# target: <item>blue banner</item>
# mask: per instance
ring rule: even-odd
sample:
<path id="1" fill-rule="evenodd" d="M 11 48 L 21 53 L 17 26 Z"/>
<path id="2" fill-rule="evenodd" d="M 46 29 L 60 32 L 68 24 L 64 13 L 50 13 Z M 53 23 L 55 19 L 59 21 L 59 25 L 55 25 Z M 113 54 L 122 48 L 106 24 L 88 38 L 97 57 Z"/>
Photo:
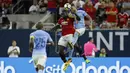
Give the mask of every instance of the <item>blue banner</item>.
<path id="1" fill-rule="evenodd" d="M 36 73 L 35 69 L 34 68 L 33 64 L 32 64 L 28 62 L 32 59 L 30 58 L 0 58 L 0 73 Z"/>
<path id="2" fill-rule="evenodd" d="M 73 58 L 73 61 L 72 62 L 65 72 L 63 71 L 63 67 L 64 65 L 60 58 L 49 58 L 47 59 L 46 68 L 44 69 L 44 73 L 130 73 L 130 66 L 129 61 L 130 63 L 130 58 L 88 58 L 92 61 L 90 62 L 92 63 L 86 64 L 82 58 Z M 30 62 L 31 58 L 0 58 L 0 73 L 36 73 L 35 68 L 34 70 L 33 62 Z"/>

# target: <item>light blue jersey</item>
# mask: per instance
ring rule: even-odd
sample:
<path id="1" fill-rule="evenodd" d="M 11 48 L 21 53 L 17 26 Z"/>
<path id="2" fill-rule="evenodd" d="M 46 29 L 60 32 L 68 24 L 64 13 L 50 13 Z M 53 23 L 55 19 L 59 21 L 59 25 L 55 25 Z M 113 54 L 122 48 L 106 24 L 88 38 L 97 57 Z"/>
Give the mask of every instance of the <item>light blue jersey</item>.
<path id="1" fill-rule="evenodd" d="M 36 31 L 31 33 L 30 36 L 31 38 L 33 35 L 34 39 L 34 44 L 33 55 L 38 54 L 47 56 L 45 55 L 47 55 L 46 50 L 46 45 L 48 41 L 51 42 L 53 41 L 49 34 L 46 32 L 42 30 L 38 30 Z"/>
<path id="2" fill-rule="evenodd" d="M 85 28 L 85 26 L 84 17 L 88 15 L 82 8 L 78 9 L 77 14 L 80 18 L 82 20 L 78 21 L 78 24 L 75 23 L 77 22 L 74 22 L 75 26 L 76 29 Z"/>

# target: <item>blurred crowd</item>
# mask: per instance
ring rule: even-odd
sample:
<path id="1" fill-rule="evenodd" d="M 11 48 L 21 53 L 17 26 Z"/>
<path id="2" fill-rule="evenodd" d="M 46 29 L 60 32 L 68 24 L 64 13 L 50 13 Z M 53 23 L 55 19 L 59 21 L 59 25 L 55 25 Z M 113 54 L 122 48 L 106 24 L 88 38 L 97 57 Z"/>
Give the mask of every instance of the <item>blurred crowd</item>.
<path id="1" fill-rule="evenodd" d="M 13 0 L 0 0 L 0 28 L 4 28 L 2 29 L 6 28 L 10 28 L 9 27 L 10 22 L 7 16 L 7 14 L 10 14 L 11 13 L 12 1 Z"/>
<path id="2" fill-rule="evenodd" d="M 81 7 L 85 8 L 84 9 L 87 13 L 93 20 L 93 25 L 91 27 L 94 29 L 98 29 L 96 30 L 101 29 L 129 29 L 130 27 L 130 22 L 129 18 L 130 12 L 130 0 L 39 0 L 33 4 L 29 9 L 29 12 L 32 13 L 45 13 L 47 11 L 51 11 L 49 12 L 55 13 L 55 12 L 60 15 L 61 14 L 65 3 L 70 3 L 75 5 L 76 7 L 77 2 L 80 3 Z M 89 25 L 88 21 L 85 21 L 87 29 L 88 27 L 88 30 L 90 25 Z"/>
<path id="3" fill-rule="evenodd" d="M 25 6 L 24 8 L 28 7 L 27 8 L 29 9 L 25 9 L 26 11 L 23 11 L 32 14 L 43 14 L 47 12 L 55 13 L 57 17 L 56 19 L 58 19 L 60 15 L 62 12 L 64 5 L 64 4 L 69 3 L 74 4 L 76 6 L 77 3 L 80 3 L 81 6 L 93 20 L 93 25 L 91 25 L 91 27 L 94 29 L 98 29 L 96 30 L 101 29 L 130 29 L 130 17 L 129 19 L 130 11 L 130 0 L 34 0 L 33 3 L 29 4 L 28 3 L 29 7 Z M 2 17 L 2 21 L 1 19 L 0 21 L 4 23 L 4 21 L 7 21 L 6 14 L 10 14 L 11 12 L 11 7 L 13 7 L 12 1 L 15 1 L 13 0 L 0 0 L 0 17 Z M 86 23 L 86 28 L 90 28 L 90 25 L 86 18 L 85 25 Z"/>

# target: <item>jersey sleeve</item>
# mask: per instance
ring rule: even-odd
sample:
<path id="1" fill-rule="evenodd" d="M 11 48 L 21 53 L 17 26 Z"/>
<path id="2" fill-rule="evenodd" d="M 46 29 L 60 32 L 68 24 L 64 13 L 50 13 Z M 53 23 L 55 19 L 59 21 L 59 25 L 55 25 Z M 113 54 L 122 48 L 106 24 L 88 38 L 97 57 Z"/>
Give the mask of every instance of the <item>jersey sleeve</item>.
<path id="1" fill-rule="evenodd" d="M 84 11 L 83 10 L 83 15 L 85 16 L 89 15 Z"/>
<path id="2" fill-rule="evenodd" d="M 58 20 L 58 24 L 62 25 L 60 24 L 63 22 L 63 18 L 61 18 Z"/>

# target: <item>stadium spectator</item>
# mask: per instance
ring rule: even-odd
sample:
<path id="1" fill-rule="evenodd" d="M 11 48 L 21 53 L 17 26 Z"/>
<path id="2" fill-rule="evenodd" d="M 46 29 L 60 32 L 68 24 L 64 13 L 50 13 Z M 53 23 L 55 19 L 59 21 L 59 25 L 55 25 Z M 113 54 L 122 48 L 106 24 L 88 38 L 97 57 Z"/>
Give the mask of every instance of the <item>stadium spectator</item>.
<path id="1" fill-rule="evenodd" d="M 91 1 L 89 1 L 89 2 L 85 4 L 85 11 L 89 14 L 93 21 L 94 20 L 96 19 L 96 13 L 95 15 L 96 11 L 96 10 L 93 5 Z"/>
<path id="2" fill-rule="evenodd" d="M 104 21 L 101 25 L 100 23 L 100 28 L 104 30 L 108 29 L 110 26 L 111 28 L 110 23 L 108 23 Z"/>
<path id="3" fill-rule="evenodd" d="M 108 57 L 107 53 L 106 52 L 105 48 L 103 48 L 100 50 L 99 57 Z"/>
<path id="4" fill-rule="evenodd" d="M 71 3 L 73 3 L 75 7 L 77 7 L 77 3 L 79 3 L 82 9 L 85 3 L 84 1 L 80 0 L 75 0 Z"/>
<path id="5" fill-rule="evenodd" d="M 8 15 L 9 13 L 8 6 L 9 8 L 8 4 L 4 3 L 2 3 L 0 7 L 0 11 L 1 15 L 5 17 L 7 13 Z"/>
<path id="6" fill-rule="evenodd" d="M 56 12 L 57 4 L 56 5 L 56 0 L 48 0 L 48 4 L 47 8 L 48 6 L 48 11 L 52 12 Z"/>
<path id="7" fill-rule="evenodd" d="M 8 51 L 7 54 L 8 52 L 9 57 L 18 57 L 20 54 L 20 49 L 17 45 L 16 41 L 14 39 L 12 42 L 12 47 L 11 45 L 8 49 Z"/>
<path id="8" fill-rule="evenodd" d="M 118 15 L 118 27 L 122 28 L 125 27 L 126 28 L 128 24 L 128 22 L 129 14 L 125 12 L 124 11 L 123 9 L 122 12 L 121 11 Z"/>
<path id="9" fill-rule="evenodd" d="M 94 7 L 96 8 L 96 11 L 101 4 L 101 1 L 98 1 L 95 5 Z"/>
<path id="10" fill-rule="evenodd" d="M 38 13 L 39 7 L 37 4 L 33 4 L 29 9 L 29 13 L 31 14 L 35 14 Z"/>
<path id="11" fill-rule="evenodd" d="M 103 24 L 103 21 L 105 21 L 107 17 L 106 13 L 106 9 L 105 2 L 101 2 L 101 4 L 97 10 L 96 13 L 96 21 L 98 24 L 99 26 L 102 22 Z"/>
<path id="12" fill-rule="evenodd" d="M 12 4 L 12 0 L 0 0 L 0 3 Z"/>
<path id="13" fill-rule="evenodd" d="M 68 3 L 72 4 L 73 0 L 68 0 Z"/>
<path id="14" fill-rule="evenodd" d="M 2 3 L 0 9 L 0 14 L 2 18 L 2 22 L 1 25 L 2 23 L 1 29 L 8 29 L 9 27 L 10 22 L 7 16 L 7 15 L 9 12 L 7 7 L 5 6 L 8 6 L 4 4 L 6 3 Z"/>
<path id="15" fill-rule="evenodd" d="M 130 29 L 130 23 L 128 21 L 127 29 Z"/>
<path id="16" fill-rule="evenodd" d="M 117 4 L 118 13 L 119 12 L 121 12 L 121 8 L 122 10 L 124 0 L 119 0 Z"/>
<path id="17" fill-rule="evenodd" d="M 115 28 L 117 25 L 117 17 L 118 9 L 115 7 L 113 2 L 110 2 L 109 5 L 110 6 L 106 9 L 107 19 L 106 21 L 111 24 L 112 28 Z"/>
<path id="18" fill-rule="evenodd" d="M 64 5 L 65 4 L 69 1 L 65 0 L 59 0 L 60 5 L 59 12 L 60 16 L 62 12 L 64 8 L 63 9 Z"/>
<path id="19" fill-rule="evenodd" d="M 126 12 L 130 15 L 130 0 L 125 0 L 123 3 L 123 8 L 125 11 Z"/>
<path id="20" fill-rule="evenodd" d="M 94 5 L 100 0 L 90 0 L 93 4 Z"/>
<path id="21" fill-rule="evenodd" d="M 45 13 L 47 10 L 47 5 L 48 1 L 46 0 L 40 0 L 38 4 L 39 6 L 39 12 L 41 13 Z"/>
<path id="22" fill-rule="evenodd" d="M 88 42 L 84 44 L 84 53 L 83 54 L 88 57 L 95 57 L 95 52 L 99 51 L 98 50 L 95 45 L 94 43 L 94 39 L 93 38 L 89 38 Z"/>

